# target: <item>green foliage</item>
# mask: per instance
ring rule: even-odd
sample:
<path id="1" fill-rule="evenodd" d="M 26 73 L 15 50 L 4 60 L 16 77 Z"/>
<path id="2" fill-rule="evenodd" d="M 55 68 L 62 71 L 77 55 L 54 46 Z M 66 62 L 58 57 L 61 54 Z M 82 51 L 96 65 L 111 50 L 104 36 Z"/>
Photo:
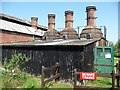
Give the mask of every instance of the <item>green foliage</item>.
<path id="1" fill-rule="evenodd" d="M 115 57 L 120 57 L 120 40 L 117 40 L 119 41 L 115 44 L 114 49 L 114 53 Z"/>
<path id="2" fill-rule="evenodd" d="M 109 42 L 109 46 L 114 47 L 114 43 L 113 42 Z"/>
<path id="3" fill-rule="evenodd" d="M 3 71 L 2 74 L 2 84 L 3 82 L 2 88 L 36 88 L 40 87 L 39 81 L 41 80 L 25 72 L 21 72 L 13 73 L 15 74 L 8 72 L 10 73 Z"/>
<path id="4" fill-rule="evenodd" d="M 28 75 L 25 71 L 24 73 L 24 69 L 20 69 L 21 66 L 26 62 L 30 60 L 30 59 L 25 56 L 24 54 L 18 53 L 14 53 L 10 59 L 5 59 L 7 58 L 4 59 L 3 66 L 5 69 L 11 71 L 9 72 L 3 71 L 2 76 L 2 78 L 3 86 L 1 87 L 6 88 L 16 88 L 22 86 L 22 85 L 26 80 L 28 76 Z"/>
<path id="5" fill-rule="evenodd" d="M 7 69 L 11 71 L 14 69 L 15 69 L 19 68 L 20 70 L 20 66 L 24 64 L 26 62 L 30 60 L 30 59 L 25 56 L 25 54 L 17 53 L 19 54 L 15 53 L 14 54 L 13 56 L 12 54 L 12 58 L 8 60 L 5 58 L 3 65 L 5 69 Z"/>
<path id="6" fill-rule="evenodd" d="M 56 82 L 58 83 L 55 82 L 53 83 L 49 83 L 52 85 L 48 85 L 48 88 L 60 88 L 60 89 L 61 90 L 61 88 L 67 88 L 67 89 L 72 90 L 73 86 L 72 84 L 64 82 Z M 70 89 L 70 88 L 71 88 L 72 89 Z"/>
<path id="7" fill-rule="evenodd" d="M 87 86 L 102 87 L 106 87 L 104 88 L 108 87 L 111 87 L 112 85 L 112 79 L 110 78 L 101 77 L 97 77 L 97 80 L 91 81 L 93 80 L 89 80 L 86 85 Z"/>
<path id="8" fill-rule="evenodd" d="M 109 42 L 109 46 L 115 47 L 114 48 L 114 56 L 116 57 L 120 57 L 120 40 L 117 40 L 119 41 L 114 44 L 113 42 Z"/>
<path id="9" fill-rule="evenodd" d="M 40 84 L 38 79 L 32 78 L 28 78 L 24 84 L 23 83 L 23 88 L 32 88 L 30 89 L 36 88 L 40 88 Z"/>
<path id="10" fill-rule="evenodd" d="M 24 84 L 25 79 L 21 78 L 20 79 L 21 74 L 22 74 L 24 73 L 19 74 L 21 73 L 15 74 L 10 73 L 6 72 L 3 72 L 2 75 L 2 81 L 3 85 L 2 88 L 16 88 L 21 86 L 22 84 L 23 82 Z"/>

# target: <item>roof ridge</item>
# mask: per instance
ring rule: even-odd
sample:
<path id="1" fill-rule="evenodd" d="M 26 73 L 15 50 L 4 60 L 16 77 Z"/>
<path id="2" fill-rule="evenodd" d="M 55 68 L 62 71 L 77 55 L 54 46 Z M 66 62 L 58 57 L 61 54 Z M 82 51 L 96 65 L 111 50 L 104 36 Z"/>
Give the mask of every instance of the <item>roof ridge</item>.
<path id="1" fill-rule="evenodd" d="M 0 17 L 4 17 L 5 18 L 16 21 L 22 23 L 26 24 L 30 26 L 31 26 L 31 25 L 30 21 L 21 19 L 22 18 L 18 18 L 14 16 L 9 15 L 2 13 L 0 13 Z M 42 28 L 47 29 L 47 27 L 42 25 L 37 25 L 38 28 Z M 0 18 L 1 19 L 3 18 Z"/>

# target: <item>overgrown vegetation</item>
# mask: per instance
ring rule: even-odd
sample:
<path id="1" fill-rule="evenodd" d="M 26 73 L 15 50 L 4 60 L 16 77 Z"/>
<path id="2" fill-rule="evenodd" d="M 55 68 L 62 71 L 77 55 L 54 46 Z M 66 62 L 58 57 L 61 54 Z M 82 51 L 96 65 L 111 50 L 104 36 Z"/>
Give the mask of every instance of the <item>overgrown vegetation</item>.
<path id="1" fill-rule="evenodd" d="M 11 58 L 12 59 L 7 60 L 7 59 L 5 60 L 3 66 L 7 71 L 0 71 L 0 79 L 2 82 L 2 84 L 0 84 L 0 88 L 27 88 L 32 89 L 37 88 L 41 88 L 41 77 L 39 76 L 35 76 L 30 74 L 25 71 L 25 69 L 22 69 L 21 66 L 22 65 L 26 62 L 30 60 L 30 59 L 25 56 L 25 55 L 18 53 L 20 54 L 15 53 Z M 111 87 L 112 84 L 111 81 L 113 79 L 109 78 L 97 77 L 97 80 L 93 81 L 88 81 L 87 85 L 86 83 L 87 86 L 102 87 Z M 58 82 L 53 81 L 49 83 L 44 87 L 45 89 L 45 90 L 49 88 L 73 88 L 73 85 L 65 82 L 60 82 L 62 81 Z M 115 64 L 118 60 L 117 57 L 116 59 L 115 57 Z"/>
<path id="2" fill-rule="evenodd" d="M 119 52 L 120 48 L 120 40 L 119 38 L 118 42 L 115 43 L 115 44 L 112 42 L 109 43 L 110 46 L 114 47 L 114 55 L 115 57 L 119 57 L 120 59 L 120 50 Z"/>
<path id="3" fill-rule="evenodd" d="M 12 58 L 8 60 L 8 59 L 5 58 L 3 65 L 4 68 L 11 71 L 12 73 L 12 69 L 14 71 L 15 70 L 19 70 L 20 68 L 21 71 L 25 69 L 21 69 L 21 66 L 26 62 L 30 60 L 30 58 L 27 58 L 25 55 L 25 54 L 18 53 L 17 55 L 16 51 L 12 56 Z"/>
<path id="4" fill-rule="evenodd" d="M 26 62 L 30 60 L 30 59 L 25 56 L 25 55 L 18 53 L 19 54 L 15 53 L 16 54 L 12 55 L 11 59 L 7 60 L 9 59 L 5 59 L 3 65 L 3 67 L 7 70 L 5 71 L 0 71 L 0 78 L 3 84 L 0 84 L 0 88 L 27 88 L 32 89 L 37 88 L 41 88 L 41 78 L 40 76 L 36 76 L 32 75 L 31 74 L 26 72 L 24 68 L 21 68 L 21 64 L 22 65 Z M 55 81 L 53 81 L 49 83 L 44 87 L 45 89 L 46 90 L 48 88 L 71 88 L 73 87 L 69 84 L 63 83 L 57 82 L 59 83 L 55 83 Z"/>
<path id="5" fill-rule="evenodd" d="M 25 72 L 24 68 L 21 68 L 22 65 L 26 62 L 30 60 L 30 59 L 25 56 L 25 55 L 18 53 L 19 54 L 15 53 L 13 54 L 15 55 L 12 55 L 11 59 L 7 60 L 9 59 L 5 59 L 3 65 L 3 66 L 6 70 L 7 71 L 2 71 L 1 76 L 2 74 L 2 83 L 3 83 L 2 87 L 5 88 L 17 88 L 18 86 L 18 88 L 22 86 L 22 84 L 27 80 L 25 79 L 29 78 L 28 74 Z"/>

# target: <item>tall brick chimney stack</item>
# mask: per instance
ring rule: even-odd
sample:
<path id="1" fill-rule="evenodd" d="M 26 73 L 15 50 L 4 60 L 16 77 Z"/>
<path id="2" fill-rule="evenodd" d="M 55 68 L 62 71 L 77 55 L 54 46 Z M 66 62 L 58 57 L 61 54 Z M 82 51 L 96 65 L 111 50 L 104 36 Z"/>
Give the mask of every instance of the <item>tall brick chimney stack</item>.
<path id="1" fill-rule="evenodd" d="M 69 10 L 68 10 L 66 11 L 65 12 L 65 27 L 66 29 L 73 28 L 73 11 Z"/>
<path id="2" fill-rule="evenodd" d="M 55 29 L 55 14 L 48 14 L 48 27 L 49 31 L 53 32 Z"/>
<path id="3" fill-rule="evenodd" d="M 96 6 L 90 5 L 92 6 L 88 6 L 86 7 L 87 17 L 87 25 L 82 31 L 80 35 L 80 38 L 92 39 L 93 38 L 102 38 L 103 36 L 103 32 L 102 34 L 101 28 L 97 27 L 96 24 Z"/>
<path id="4" fill-rule="evenodd" d="M 45 35 L 46 39 L 50 40 L 59 39 L 61 38 L 60 33 L 61 32 L 56 31 L 55 28 L 55 14 L 48 14 L 48 30 L 49 31 L 45 32 L 44 37 Z"/>
<path id="5" fill-rule="evenodd" d="M 31 26 L 36 29 L 37 29 L 38 22 L 38 18 L 36 17 L 31 17 Z"/>
<path id="6" fill-rule="evenodd" d="M 87 17 L 87 26 L 96 26 L 96 21 L 95 23 L 96 20 L 96 16 L 95 18 L 96 14 L 96 7 L 94 6 L 88 6 L 86 7 Z"/>
<path id="7" fill-rule="evenodd" d="M 63 34 L 63 38 L 68 39 L 78 39 L 78 35 L 76 31 L 73 27 L 73 11 L 69 10 L 65 11 L 65 29 L 64 29 L 60 32 Z"/>

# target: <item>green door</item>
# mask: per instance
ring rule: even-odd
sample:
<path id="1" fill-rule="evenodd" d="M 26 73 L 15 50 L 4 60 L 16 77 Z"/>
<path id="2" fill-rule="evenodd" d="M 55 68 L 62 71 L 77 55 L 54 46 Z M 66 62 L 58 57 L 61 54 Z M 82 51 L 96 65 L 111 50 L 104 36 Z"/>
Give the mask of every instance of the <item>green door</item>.
<path id="1" fill-rule="evenodd" d="M 96 72 L 103 73 L 112 73 L 112 71 L 114 68 L 114 52 L 113 47 L 109 47 L 107 46 L 103 47 L 99 46 L 96 46 L 94 49 L 94 59 L 95 57 L 94 62 L 94 69 Z"/>

